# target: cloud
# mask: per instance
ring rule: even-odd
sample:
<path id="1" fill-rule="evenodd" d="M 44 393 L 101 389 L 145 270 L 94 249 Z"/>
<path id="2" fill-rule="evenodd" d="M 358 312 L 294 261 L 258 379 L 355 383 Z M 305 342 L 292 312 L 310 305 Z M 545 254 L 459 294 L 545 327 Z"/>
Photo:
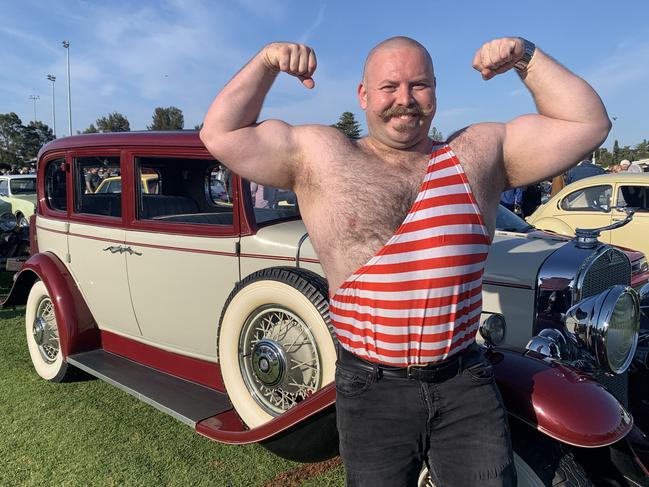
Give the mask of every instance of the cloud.
<path id="1" fill-rule="evenodd" d="M 623 41 L 618 44 L 615 54 L 603 60 L 595 67 L 590 70 L 585 76 L 594 87 L 602 94 L 606 94 L 618 91 L 631 84 L 637 82 L 645 83 L 649 76 L 649 64 L 640 60 L 645 59 L 649 59 L 649 43 L 630 43 L 627 41 Z"/>
<path id="2" fill-rule="evenodd" d="M 279 22 L 283 20 L 285 15 L 284 6 L 279 0 L 265 0 L 261 2 L 257 0 L 234 0 L 240 5 L 246 9 L 250 13 L 260 18 L 267 19 L 275 22 Z"/>
<path id="3" fill-rule="evenodd" d="M 60 55 L 60 49 L 55 49 L 51 42 L 47 41 L 41 37 L 21 31 L 4 27 L 0 27 L 0 33 L 4 34 L 19 40 L 24 44 L 35 50 L 44 50 L 52 54 Z"/>
<path id="4" fill-rule="evenodd" d="M 97 118 L 113 111 L 120 111 L 130 119 L 132 129 L 144 129 L 155 107 L 175 105 L 182 109 L 196 106 L 200 92 L 209 94 L 207 99 L 201 99 L 203 113 L 218 89 L 251 55 L 240 46 L 244 43 L 238 38 L 248 35 L 237 27 L 246 24 L 245 12 L 231 10 L 227 5 L 198 1 L 170 0 L 158 7 L 119 4 L 75 3 L 73 10 L 64 1 L 61 5 L 61 15 L 74 25 L 70 48 L 73 122 L 73 130 L 82 130 Z M 15 72 L 33 73 L 35 64 L 40 62 L 39 72 L 31 82 L 41 84 L 46 90 L 45 72 L 57 75 L 57 98 L 63 94 L 66 80 L 65 51 L 40 34 L 27 34 L 2 28 L 0 34 L 19 38 L 24 46 L 28 44 L 48 48 L 40 61 L 28 55 L 29 61 L 21 61 L 18 57 L 10 64 Z M 203 118 L 197 107 L 195 116 L 185 116 L 188 126 L 192 127 Z M 52 15 L 42 6 L 40 15 L 46 17 Z"/>
<path id="5" fill-rule="evenodd" d="M 313 24 L 310 25 L 307 29 L 300 37 L 298 41 L 301 44 L 306 44 L 309 40 L 311 36 L 316 30 L 324 20 L 324 14 L 326 5 L 322 4 L 319 9 L 316 19 Z"/>

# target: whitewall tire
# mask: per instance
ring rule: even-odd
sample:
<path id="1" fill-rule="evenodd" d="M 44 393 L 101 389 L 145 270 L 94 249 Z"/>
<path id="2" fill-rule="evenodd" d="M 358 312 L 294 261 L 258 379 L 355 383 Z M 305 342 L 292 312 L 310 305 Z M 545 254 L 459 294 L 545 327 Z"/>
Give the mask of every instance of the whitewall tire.
<path id="1" fill-rule="evenodd" d="M 50 381 L 59 382 L 70 376 L 70 369 L 62 353 L 59 337 L 59 328 L 52 301 L 45 285 L 42 281 L 37 280 L 31 288 L 26 305 L 26 336 L 29 353 L 34 367 L 39 376 Z"/>
<path id="2" fill-rule="evenodd" d="M 262 425 L 295 405 L 334 380 L 336 353 L 334 333 L 328 314 L 327 285 L 323 278 L 312 272 L 294 268 L 271 268 L 256 272 L 239 283 L 226 302 L 219 326 L 218 353 L 222 377 L 231 402 L 242 420 L 251 428 Z"/>

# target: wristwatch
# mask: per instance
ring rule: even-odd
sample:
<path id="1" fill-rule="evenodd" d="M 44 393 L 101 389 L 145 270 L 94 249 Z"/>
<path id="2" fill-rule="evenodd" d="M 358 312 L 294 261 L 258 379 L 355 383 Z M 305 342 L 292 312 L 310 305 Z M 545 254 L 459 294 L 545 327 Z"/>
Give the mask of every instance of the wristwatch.
<path id="1" fill-rule="evenodd" d="M 536 49 L 535 44 L 525 39 L 521 38 L 524 44 L 524 52 L 522 57 L 514 64 L 514 68 L 519 72 L 525 72 L 530 61 Z"/>

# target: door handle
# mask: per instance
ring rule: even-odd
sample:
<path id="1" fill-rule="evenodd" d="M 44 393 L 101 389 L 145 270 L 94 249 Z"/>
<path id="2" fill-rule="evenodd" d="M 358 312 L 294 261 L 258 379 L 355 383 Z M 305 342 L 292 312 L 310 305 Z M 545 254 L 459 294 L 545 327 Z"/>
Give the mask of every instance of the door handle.
<path id="1" fill-rule="evenodd" d="M 108 247 L 103 249 L 103 251 L 109 251 L 114 254 L 118 252 L 123 252 L 123 248 L 120 246 L 110 246 Z"/>
<path id="2" fill-rule="evenodd" d="M 136 255 L 141 256 L 142 254 L 143 253 L 136 251 L 138 250 L 134 250 L 129 246 L 127 247 L 122 248 L 122 252 L 127 252 L 131 255 Z"/>

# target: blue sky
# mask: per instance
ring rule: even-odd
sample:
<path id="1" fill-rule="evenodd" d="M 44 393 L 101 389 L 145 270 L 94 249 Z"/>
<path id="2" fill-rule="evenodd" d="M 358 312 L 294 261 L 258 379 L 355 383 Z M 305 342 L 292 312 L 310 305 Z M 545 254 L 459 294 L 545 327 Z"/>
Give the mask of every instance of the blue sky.
<path id="1" fill-rule="evenodd" d="M 633 0 L 614 3 L 596 0 L 494 1 L 313 1 L 247 0 L 211 1 L 192 0 L 142 1 L 0 0 L 0 113 L 16 112 L 25 124 L 34 118 L 32 95 L 37 95 L 36 118 L 52 126 L 51 84 L 45 75 L 56 75 L 55 92 L 57 135 L 68 134 L 66 64 L 66 52 L 60 41 L 70 40 L 73 132 L 85 129 L 99 117 L 117 110 L 128 117 L 132 130 L 146 129 L 155 107 L 176 106 L 184 111 L 186 129 L 200 122 L 215 93 L 266 43 L 277 40 L 300 41 L 315 48 L 318 58 L 315 91 L 306 90 L 294 79 L 284 75 L 276 83 L 266 101 L 262 118 L 280 118 L 292 123 L 335 123 L 343 111 L 352 111 L 365 128 L 364 115 L 355 98 L 364 58 L 373 45 L 392 35 L 409 35 L 427 46 L 434 60 L 438 84 L 438 113 L 433 124 L 445 135 L 471 123 L 482 121 L 506 121 L 522 113 L 534 111 L 532 99 L 512 72 L 486 82 L 471 67 L 472 56 L 482 43 L 495 37 L 518 35 L 526 37 L 592 84 L 601 95 L 611 116 L 616 118 L 611 135 L 604 145 L 610 147 L 615 137 L 623 145 L 633 145 L 649 137 L 649 0 Z"/>

